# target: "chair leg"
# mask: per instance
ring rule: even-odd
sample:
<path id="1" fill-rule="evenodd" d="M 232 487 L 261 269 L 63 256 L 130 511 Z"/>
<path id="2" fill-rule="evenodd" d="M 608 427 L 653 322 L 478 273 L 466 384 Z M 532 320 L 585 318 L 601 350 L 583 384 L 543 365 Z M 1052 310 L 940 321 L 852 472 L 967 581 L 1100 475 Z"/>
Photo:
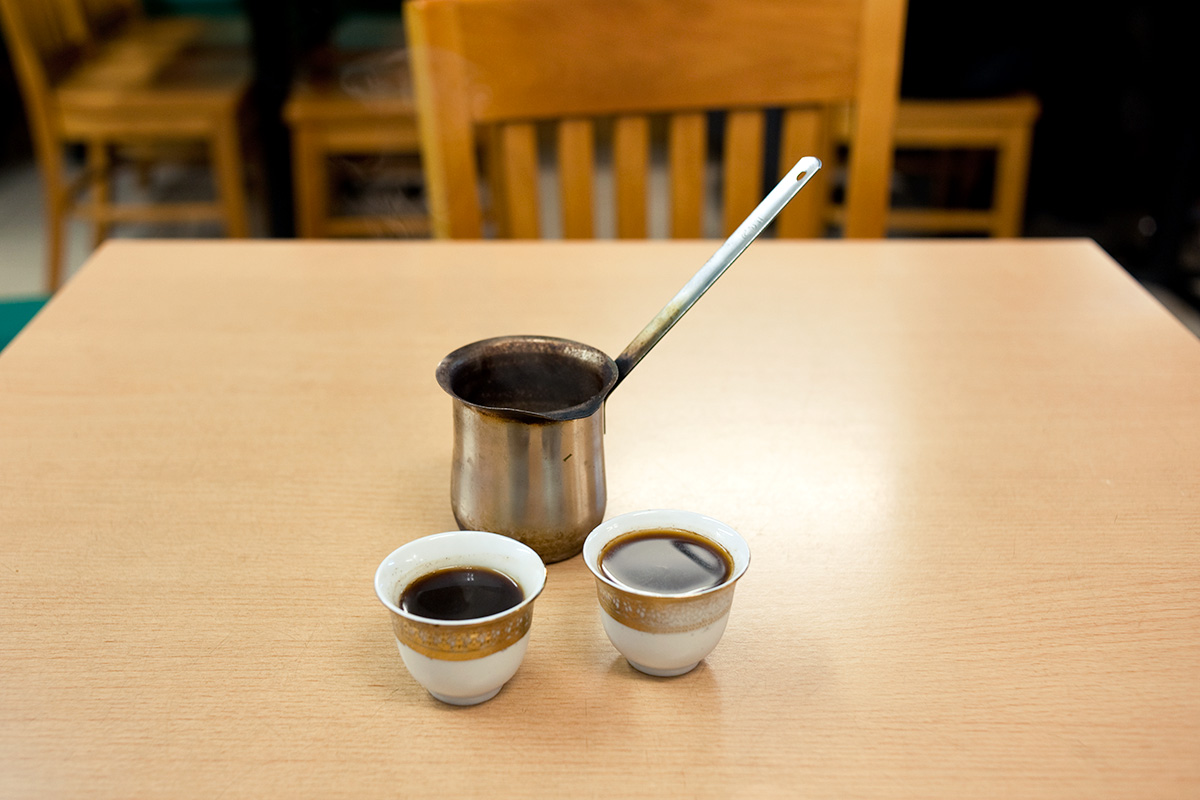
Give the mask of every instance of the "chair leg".
<path id="1" fill-rule="evenodd" d="M 92 247 L 97 249 L 110 234 L 110 225 L 105 215 L 109 208 L 111 200 L 110 187 L 110 174 L 111 162 L 107 145 L 103 141 L 93 140 L 87 144 L 87 159 L 92 205 L 97 213 L 94 223 Z"/>
<path id="2" fill-rule="evenodd" d="M 149 160 L 140 156 L 135 159 L 134 166 L 137 185 L 139 189 L 146 191 L 150 189 L 151 173 L 151 165 Z"/>
<path id="3" fill-rule="evenodd" d="M 227 235 L 232 238 L 245 238 L 249 233 L 240 145 L 235 114 L 218 125 L 214 135 L 212 145 L 212 155 L 220 200 L 224 210 Z"/>
<path id="4" fill-rule="evenodd" d="M 56 292 L 64 278 L 65 242 L 65 220 L 70 199 L 64 177 L 59 142 L 51 142 L 37 149 L 38 162 L 43 184 L 46 219 L 46 257 L 45 286 L 48 293 Z"/>
<path id="5" fill-rule="evenodd" d="M 46 212 L 47 216 L 46 239 L 47 268 L 46 273 L 46 292 L 52 294 L 58 289 L 63 279 L 65 211 L 61 188 L 46 186 Z"/>
<path id="6" fill-rule="evenodd" d="M 321 238 L 326 234 L 324 221 L 328 213 L 328 176 L 325 155 L 317 140 L 321 134 L 307 129 L 302 126 L 297 126 L 293 140 L 293 163 L 296 217 L 299 237 L 304 238 Z"/>
<path id="7" fill-rule="evenodd" d="M 996 148 L 996 187 L 993 204 L 997 221 L 994 236 L 1010 238 L 1021 236 L 1024 211 L 1024 201 L 1028 180 L 1031 132 L 1026 129 L 1010 131 L 1005 141 Z"/>

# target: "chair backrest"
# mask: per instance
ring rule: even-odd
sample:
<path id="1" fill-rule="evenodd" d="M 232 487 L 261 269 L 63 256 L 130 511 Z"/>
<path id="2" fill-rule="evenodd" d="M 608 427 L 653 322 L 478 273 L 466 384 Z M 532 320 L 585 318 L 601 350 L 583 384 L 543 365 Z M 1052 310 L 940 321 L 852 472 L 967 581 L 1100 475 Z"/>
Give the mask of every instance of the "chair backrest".
<path id="1" fill-rule="evenodd" d="M 0 18 L 3 22 L 3 31 L 18 80 L 23 90 L 35 89 L 44 93 L 59 78 L 71 69 L 81 56 L 86 36 L 79 20 L 68 14 L 58 0 L 0 0 Z"/>
<path id="2" fill-rule="evenodd" d="M 520 238 L 539 237 L 538 185 L 547 164 L 539 164 L 539 136 L 555 144 L 563 232 L 566 237 L 592 237 L 597 142 L 610 143 L 618 237 L 647 236 L 646 185 L 657 180 L 649 168 L 652 134 L 663 132 L 654 154 L 665 151 L 671 237 L 700 237 L 706 193 L 715 184 L 722 196 L 721 226 L 727 233 L 761 200 L 763 190 L 803 155 L 828 152 L 830 107 L 850 103 L 855 109 L 847 183 L 847 237 L 878 237 L 884 235 L 906 0 L 408 0 L 405 9 L 431 215 L 435 235 L 475 239 L 484 233 L 478 153 L 483 144 L 487 190 L 498 234 Z M 779 235 L 817 235 L 827 198 L 807 190 L 779 217 Z M 780 113 L 779 164 L 764 165 L 764 132 L 769 114 Z M 709 128 L 723 118 L 721 167 L 716 176 L 708 168 Z"/>
<path id="3" fill-rule="evenodd" d="M 0 21 L 31 126 L 34 142 L 40 157 L 54 139 L 51 90 L 56 83 L 73 69 L 82 58 L 86 47 L 86 34 L 79 19 L 66 12 L 58 0 L 0 0 Z"/>

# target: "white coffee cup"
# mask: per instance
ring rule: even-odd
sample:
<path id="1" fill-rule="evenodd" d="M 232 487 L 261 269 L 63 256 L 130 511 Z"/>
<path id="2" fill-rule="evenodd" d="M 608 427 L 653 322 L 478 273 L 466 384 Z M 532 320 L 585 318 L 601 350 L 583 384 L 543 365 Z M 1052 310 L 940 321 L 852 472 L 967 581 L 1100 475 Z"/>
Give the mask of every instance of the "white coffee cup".
<path id="1" fill-rule="evenodd" d="M 527 649 L 534 601 L 545 586 L 546 569 L 540 556 L 528 546 L 508 537 L 480 531 L 453 531 L 421 537 L 395 550 L 379 565 L 374 579 L 377 596 L 390 613 L 401 658 L 411 674 L 434 698 L 453 705 L 473 705 L 491 699 L 518 670 Z M 482 567 L 502 573 L 518 583 L 524 598 L 512 608 L 484 617 L 460 620 L 435 619 L 416 615 L 400 607 L 399 597 L 412 582 L 433 572 L 452 567 Z"/>
<path id="2" fill-rule="evenodd" d="M 617 516 L 596 527 L 586 539 L 583 550 L 584 562 L 595 577 L 604 630 L 615 647 L 636 670 L 655 676 L 681 675 L 693 669 L 719 642 L 727 624 L 736 583 L 748 567 L 750 554 L 746 541 L 729 526 L 707 516 L 681 510 L 645 510 Z M 700 536 L 723 550 L 731 559 L 732 567 L 720 585 L 690 593 L 673 594 L 650 591 L 625 585 L 606 574 L 600 562 L 607 546 L 616 539 L 631 533 L 651 530 L 679 530 Z"/>

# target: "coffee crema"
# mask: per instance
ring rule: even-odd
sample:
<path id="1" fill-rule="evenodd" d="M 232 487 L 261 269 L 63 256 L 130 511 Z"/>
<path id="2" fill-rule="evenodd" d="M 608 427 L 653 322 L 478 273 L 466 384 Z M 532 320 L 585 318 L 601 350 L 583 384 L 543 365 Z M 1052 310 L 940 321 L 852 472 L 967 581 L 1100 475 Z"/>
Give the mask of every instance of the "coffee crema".
<path id="1" fill-rule="evenodd" d="M 601 572 L 611 580 L 632 589 L 663 594 L 689 594 L 720 586 L 733 572 L 733 558 L 725 549 L 713 541 L 693 532 L 674 529 L 650 529 L 631 532 L 618 536 L 603 547 L 598 560 Z"/>
<path id="2" fill-rule="evenodd" d="M 417 579 L 403 589 L 398 600 L 398 606 L 407 613 L 426 618 L 442 620 L 466 620 L 490 616 L 517 606 L 525 599 L 521 588 L 512 578 L 498 571 L 481 567 L 451 567 L 432 572 Z"/>

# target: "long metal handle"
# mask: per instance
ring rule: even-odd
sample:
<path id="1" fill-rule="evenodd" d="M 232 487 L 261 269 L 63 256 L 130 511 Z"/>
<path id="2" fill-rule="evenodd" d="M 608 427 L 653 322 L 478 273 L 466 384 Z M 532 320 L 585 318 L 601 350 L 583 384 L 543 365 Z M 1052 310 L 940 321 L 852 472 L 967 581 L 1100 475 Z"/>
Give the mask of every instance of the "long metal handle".
<path id="1" fill-rule="evenodd" d="M 820 159 L 809 156 L 801 159 L 770 192 L 668 304 L 660 311 L 630 343 L 616 360 L 618 374 L 616 387 L 641 360 L 741 254 L 822 166 Z"/>

